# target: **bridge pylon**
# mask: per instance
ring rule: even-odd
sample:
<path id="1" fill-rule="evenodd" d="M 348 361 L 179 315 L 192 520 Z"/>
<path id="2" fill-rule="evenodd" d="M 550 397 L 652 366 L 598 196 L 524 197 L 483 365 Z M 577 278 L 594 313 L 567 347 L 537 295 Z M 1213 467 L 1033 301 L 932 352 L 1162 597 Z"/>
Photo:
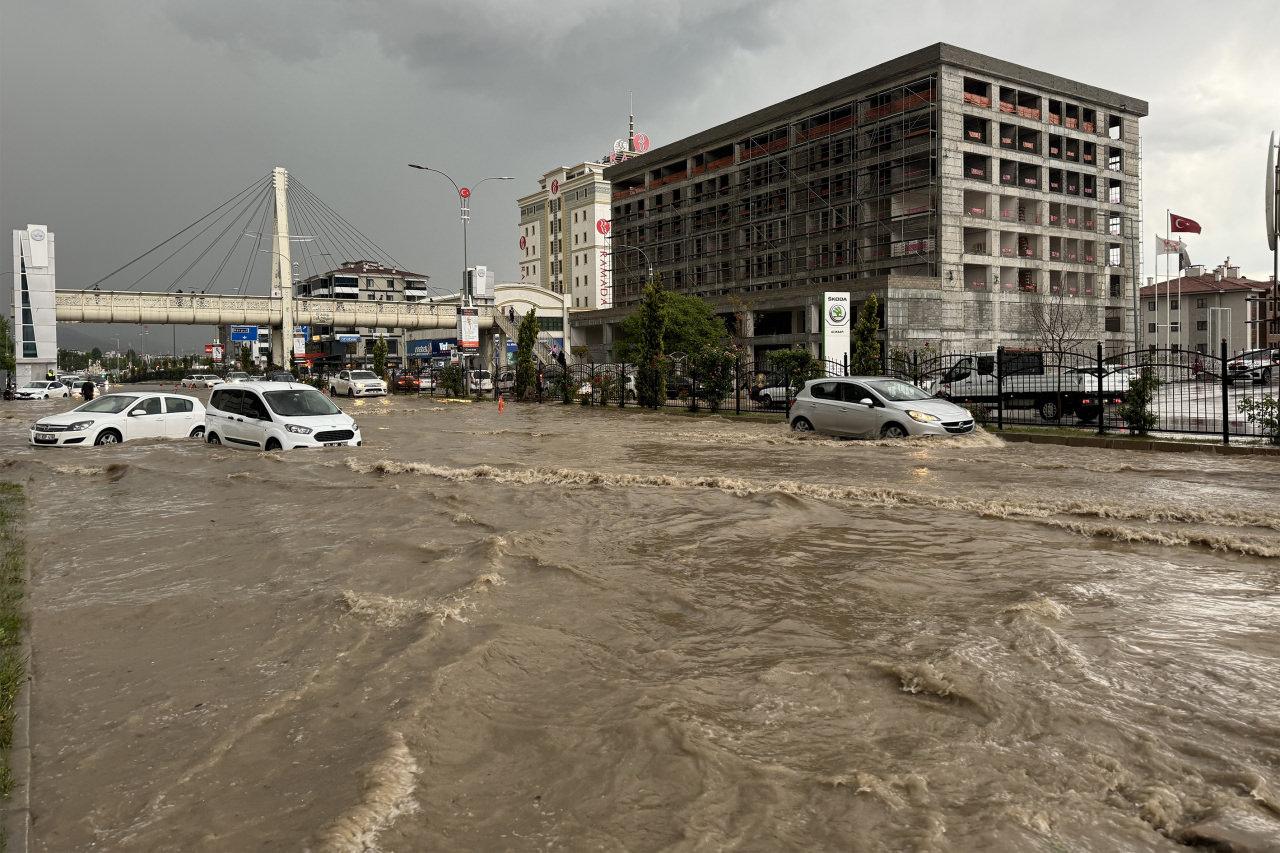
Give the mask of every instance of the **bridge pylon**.
<path id="1" fill-rule="evenodd" d="M 291 356 L 294 344 L 293 280 L 287 194 L 288 172 L 284 167 L 277 166 L 273 170 L 272 176 L 275 204 L 275 231 L 273 237 L 272 295 L 280 299 L 281 311 L 281 327 L 272 327 L 270 336 L 272 357 L 285 369 L 292 369 Z"/>

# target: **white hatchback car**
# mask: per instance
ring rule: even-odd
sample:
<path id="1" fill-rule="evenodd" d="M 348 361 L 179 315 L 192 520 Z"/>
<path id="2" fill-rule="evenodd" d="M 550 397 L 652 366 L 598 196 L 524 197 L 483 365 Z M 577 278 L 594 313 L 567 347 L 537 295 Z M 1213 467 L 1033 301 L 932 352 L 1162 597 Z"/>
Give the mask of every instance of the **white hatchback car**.
<path id="1" fill-rule="evenodd" d="M 65 398 L 70 397 L 71 389 L 60 381 L 50 381 L 40 380 L 30 382 L 15 390 L 15 399 L 24 400 L 59 398 Z"/>
<path id="2" fill-rule="evenodd" d="M 345 414 L 318 390 L 302 383 L 272 382 L 243 382 L 226 384 L 214 390 L 205 413 L 206 442 L 245 449 L 273 450 L 338 446 L 361 446 L 361 434 L 355 421 Z"/>
<path id="3" fill-rule="evenodd" d="M 203 435 L 205 412 L 200 402 L 192 397 L 169 394 L 148 394 L 119 393 L 103 395 L 87 402 L 66 413 L 41 418 L 30 430 L 30 443 L 37 446 L 108 445 L 141 438 L 197 438 Z"/>
<path id="4" fill-rule="evenodd" d="M 789 424 L 797 431 L 812 431 L 841 436 L 901 438 L 909 436 L 965 434 L 974 431 L 974 419 L 969 411 L 951 402 L 934 397 L 908 382 L 885 377 L 841 377 L 808 381 L 795 398 L 788 415 Z"/>

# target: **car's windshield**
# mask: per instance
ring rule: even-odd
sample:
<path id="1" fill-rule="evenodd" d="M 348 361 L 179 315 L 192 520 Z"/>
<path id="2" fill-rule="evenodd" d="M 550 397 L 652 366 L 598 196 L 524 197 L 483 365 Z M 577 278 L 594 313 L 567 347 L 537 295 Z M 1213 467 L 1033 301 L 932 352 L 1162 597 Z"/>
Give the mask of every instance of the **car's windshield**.
<path id="1" fill-rule="evenodd" d="M 354 379 L 360 379 L 365 380 L 376 379 L 377 377 L 372 371 L 353 371 L 350 376 Z"/>
<path id="2" fill-rule="evenodd" d="M 74 411 L 91 413 L 116 414 L 124 411 L 139 398 L 135 396 L 123 395 L 106 395 L 85 403 L 78 407 Z"/>
<path id="3" fill-rule="evenodd" d="M 897 402 L 932 399 L 931 395 L 909 383 L 897 380 L 875 380 L 867 383 L 885 399 L 892 402 Z"/>
<path id="4" fill-rule="evenodd" d="M 315 389 L 307 388 L 265 392 L 264 395 L 271 409 L 277 414 L 283 417 L 303 417 L 339 414 L 341 410 Z"/>
<path id="5" fill-rule="evenodd" d="M 52 383 L 42 382 L 31 382 L 23 387 L 29 388 L 38 389 L 43 389 L 49 386 Z"/>

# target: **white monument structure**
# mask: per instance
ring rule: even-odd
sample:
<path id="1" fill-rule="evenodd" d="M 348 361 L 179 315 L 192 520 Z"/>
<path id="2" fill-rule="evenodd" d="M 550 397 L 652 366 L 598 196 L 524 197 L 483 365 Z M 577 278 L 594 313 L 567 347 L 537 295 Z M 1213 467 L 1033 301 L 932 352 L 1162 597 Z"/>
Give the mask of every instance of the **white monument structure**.
<path id="1" fill-rule="evenodd" d="M 16 366 L 15 377 L 18 386 L 37 379 L 43 379 L 48 371 L 56 369 L 57 355 L 54 235 L 41 225 L 30 224 L 25 230 L 13 230 L 14 263 L 13 274 L 13 334 Z"/>

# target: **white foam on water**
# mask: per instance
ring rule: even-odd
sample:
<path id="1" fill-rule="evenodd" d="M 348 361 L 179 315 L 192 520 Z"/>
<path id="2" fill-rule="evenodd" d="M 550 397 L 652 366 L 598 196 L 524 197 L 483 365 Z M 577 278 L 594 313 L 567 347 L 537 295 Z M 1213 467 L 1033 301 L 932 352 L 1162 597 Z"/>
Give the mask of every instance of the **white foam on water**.
<path id="1" fill-rule="evenodd" d="M 393 731 L 390 736 L 391 743 L 366 770 L 363 793 L 360 800 L 341 815 L 323 832 L 315 849 L 328 853 L 361 853 L 378 850 L 377 838 L 401 816 L 418 810 L 418 804 L 414 797 L 420 769 L 401 732 Z"/>

